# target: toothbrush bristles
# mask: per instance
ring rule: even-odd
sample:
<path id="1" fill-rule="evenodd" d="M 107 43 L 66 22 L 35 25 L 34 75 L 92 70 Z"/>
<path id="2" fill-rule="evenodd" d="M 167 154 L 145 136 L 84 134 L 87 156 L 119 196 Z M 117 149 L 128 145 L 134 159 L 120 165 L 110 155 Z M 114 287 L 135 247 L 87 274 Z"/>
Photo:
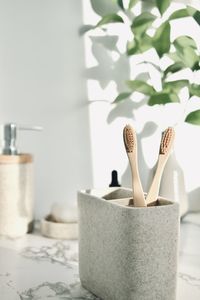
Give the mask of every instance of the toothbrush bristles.
<path id="1" fill-rule="evenodd" d="M 127 153 L 133 152 L 134 146 L 135 146 L 134 143 L 134 137 L 133 132 L 134 132 L 132 127 L 130 125 L 126 125 L 124 128 L 123 134 L 125 147 L 127 152 L 129 152 Z"/>
<path id="2" fill-rule="evenodd" d="M 165 154 L 167 153 L 170 146 L 173 140 L 174 136 L 175 133 L 173 128 L 171 127 L 167 128 L 163 133 L 161 142 L 160 147 L 160 154 Z"/>

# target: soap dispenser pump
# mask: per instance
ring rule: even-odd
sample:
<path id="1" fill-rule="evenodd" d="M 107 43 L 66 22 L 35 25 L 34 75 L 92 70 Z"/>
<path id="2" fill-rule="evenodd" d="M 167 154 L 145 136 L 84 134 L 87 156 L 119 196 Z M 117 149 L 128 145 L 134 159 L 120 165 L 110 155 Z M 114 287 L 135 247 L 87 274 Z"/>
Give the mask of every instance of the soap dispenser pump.
<path id="1" fill-rule="evenodd" d="M 18 130 L 33 130 L 37 131 L 42 130 L 42 128 L 38 126 L 34 126 L 30 127 L 26 126 L 21 126 L 14 123 L 7 123 L 3 125 L 2 126 L 2 139 L 3 141 L 2 154 L 7 155 L 17 155 L 18 153 L 16 145 L 17 133 Z"/>
<path id="2" fill-rule="evenodd" d="M 0 156 L 0 235 L 13 238 L 21 236 L 28 232 L 32 231 L 33 227 L 33 188 L 33 158 L 32 154 L 26 153 L 19 153 L 16 144 L 18 130 L 41 130 L 41 127 L 30 127 L 18 125 L 14 123 L 7 123 L 2 125 L 1 126 L 1 130 L 2 148 Z"/>

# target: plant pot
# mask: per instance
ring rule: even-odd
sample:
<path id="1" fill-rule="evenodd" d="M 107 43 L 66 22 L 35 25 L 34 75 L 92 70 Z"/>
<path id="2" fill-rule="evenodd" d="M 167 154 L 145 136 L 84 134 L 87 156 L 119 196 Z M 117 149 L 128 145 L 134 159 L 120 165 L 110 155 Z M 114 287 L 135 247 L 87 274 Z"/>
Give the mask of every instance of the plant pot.
<path id="1" fill-rule="evenodd" d="M 105 300 L 176 300 L 176 295 L 177 267 L 179 228 L 179 205 L 164 198 L 159 198 L 154 206 L 143 208 L 138 208 L 130 206 L 126 200 L 117 200 L 115 199 L 131 197 L 131 190 L 124 188 L 110 189 L 99 197 L 94 194 L 101 194 L 98 190 L 78 191 L 79 225 L 79 270 L 81 283 L 87 289 L 99 297 Z"/>

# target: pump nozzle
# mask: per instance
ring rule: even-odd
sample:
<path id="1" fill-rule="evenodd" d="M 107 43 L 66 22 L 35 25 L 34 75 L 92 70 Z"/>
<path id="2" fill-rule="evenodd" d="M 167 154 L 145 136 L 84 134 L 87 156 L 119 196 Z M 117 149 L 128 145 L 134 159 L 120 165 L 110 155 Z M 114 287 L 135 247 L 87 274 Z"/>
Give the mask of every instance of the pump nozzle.
<path id="1" fill-rule="evenodd" d="M 28 130 L 41 131 L 42 129 L 42 127 L 38 126 L 28 126 L 18 125 L 14 123 L 9 123 L 2 125 L 2 135 L 3 145 L 2 154 L 7 155 L 17 155 L 18 153 L 16 146 L 17 130 Z"/>

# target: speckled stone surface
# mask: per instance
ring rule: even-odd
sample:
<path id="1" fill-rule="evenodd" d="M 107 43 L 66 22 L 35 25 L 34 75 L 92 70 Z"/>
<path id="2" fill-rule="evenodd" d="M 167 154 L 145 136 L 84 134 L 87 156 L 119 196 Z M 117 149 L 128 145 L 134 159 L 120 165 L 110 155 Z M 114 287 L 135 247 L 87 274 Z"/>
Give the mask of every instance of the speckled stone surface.
<path id="1" fill-rule="evenodd" d="M 82 191 L 78 193 L 79 219 L 79 273 L 81 282 L 83 286 L 99 297 L 106 300 L 176 300 L 177 261 L 179 230 L 179 208 L 177 203 L 171 203 L 166 205 L 144 208 L 139 208 L 127 207 L 115 204 L 101 198 Z M 119 197 L 115 191 L 116 198 L 127 197 L 127 188 L 123 196 L 122 188 L 119 188 Z"/>
<path id="2" fill-rule="evenodd" d="M 0 238 L 0 300 L 64 300 L 101 300 L 83 288 L 80 283 L 78 272 L 78 241 L 48 239 L 41 235 L 38 229 L 40 224 L 36 222 L 34 232 L 17 239 L 12 239 Z M 199 223 L 200 217 L 200 212 L 195 214 L 188 214 L 181 222 L 179 259 L 178 286 L 177 300 L 200 300 L 200 227 Z"/>

